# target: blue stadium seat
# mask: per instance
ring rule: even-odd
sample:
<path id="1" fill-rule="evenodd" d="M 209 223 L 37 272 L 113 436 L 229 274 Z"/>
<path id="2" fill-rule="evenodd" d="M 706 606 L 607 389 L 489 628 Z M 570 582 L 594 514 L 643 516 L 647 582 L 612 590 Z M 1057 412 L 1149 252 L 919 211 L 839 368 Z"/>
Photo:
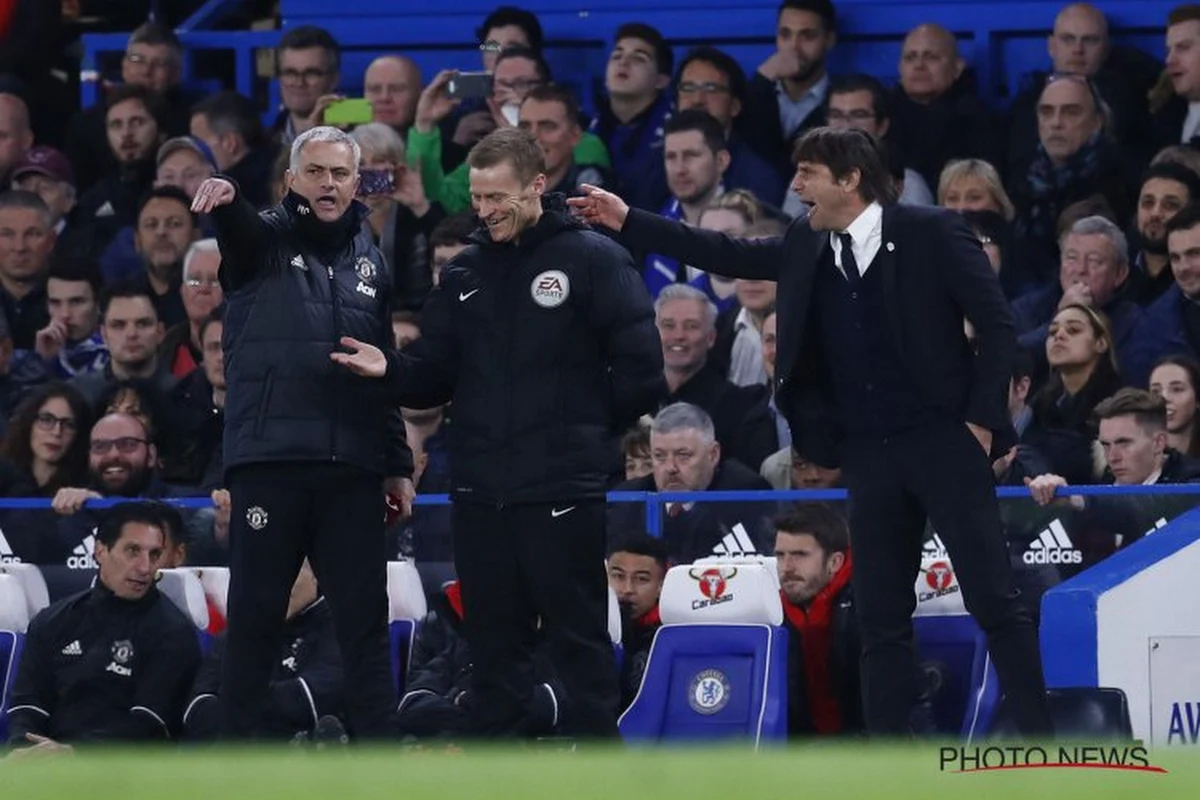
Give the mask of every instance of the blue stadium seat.
<path id="1" fill-rule="evenodd" d="M 429 610 L 420 574 L 412 561 L 393 561 L 388 564 L 389 641 L 393 675 L 398 693 L 402 696 L 418 626 Z"/>
<path id="2" fill-rule="evenodd" d="M 24 634 L 9 631 L 0 631 L 0 744 L 8 739 L 8 723 L 7 710 L 9 706 L 9 699 L 16 676 L 24 640 Z"/>
<path id="3" fill-rule="evenodd" d="M 986 638 L 971 616 L 966 614 L 913 617 L 914 628 L 918 658 L 924 664 L 934 663 L 941 682 L 933 701 L 933 712 L 939 733 L 960 736 L 968 741 L 981 735 L 989 729 L 1000 700 L 999 684 L 987 650 Z"/>
<path id="4" fill-rule="evenodd" d="M 639 693 L 619 721 L 622 736 L 630 743 L 648 744 L 663 741 L 736 739 L 752 741 L 756 746 L 764 741 L 783 740 L 787 734 L 787 633 L 784 627 L 777 577 L 772 566 L 746 559 L 738 563 L 705 561 L 671 568 L 665 581 L 659 608 L 665 625 L 656 633 Z"/>

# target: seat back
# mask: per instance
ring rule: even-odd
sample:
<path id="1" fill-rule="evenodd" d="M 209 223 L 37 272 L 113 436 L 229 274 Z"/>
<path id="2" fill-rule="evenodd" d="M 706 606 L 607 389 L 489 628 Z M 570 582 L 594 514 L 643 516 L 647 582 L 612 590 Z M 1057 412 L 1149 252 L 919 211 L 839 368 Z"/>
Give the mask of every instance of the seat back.
<path id="1" fill-rule="evenodd" d="M 24 634 L 30 620 L 29 608 L 22 582 L 10 574 L 0 574 L 0 630 L 6 630 Z"/>
<path id="2" fill-rule="evenodd" d="M 27 601 L 28 613 L 30 620 L 50 604 L 48 587 L 40 569 L 34 564 L 19 563 L 0 563 L 0 574 L 11 575 L 20 582 Z"/>
<path id="3" fill-rule="evenodd" d="M 0 742 L 6 741 L 8 737 L 8 723 L 7 710 L 10 704 L 10 697 L 17 673 L 25 635 L 12 631 L 0 630 Z"/>
<path id="4" fill-rule="evenodd" d="M 999 701 L 998 681 L 988 655 L 986 639 L 982 631 L 968 614 L 913 617 L 917 656 L 923 667 L 933 674 L 933 714 L 938 733 L 959 736 L 971 739 L 987 730 Z"/>
<path id="5" fill-rule="evenodd" d="M 207 632 L 209 625 L 208 603 L 202 583 L 193 571 L 188 568 L 158 570 L 156 581 L 157 589 L 175 604 L 195 626 L 197 633 L 197 639 L 202 651 L 207 653 L 212 643 L 211 637 Z"/>
<path id="6" fill-rule="evenodd" d="M 787 636 L 775 572 L 761 560 L 741 559 L 736 563 L 712 561 L 674 567 L 667 573 L 660 601 L 660 613 L 664 622 L 653 641 L 639 692 L 619 722 L 622 734 L 628 742 L 707 740 L 736 738 L 754 742 L 787 738 Z"/>
<path id="7" fill-rule="evenodd" d="M 228 567 L 206 566 L 194 566 L 189 568 L 199 579 L 204 590 L 206 596 L 222 617 L 228 617 L 228 607 L 227 603 L 230 581 L 230 573 Z"/>
<path id="8" fill-rule="evenodd" d="M 621 646 L 622 638 L 622 623 L 618 599 L 615 591 L 610 586 L 608 589 L 608 629 L 611 641 L 615 647 Z"/>
<path id="9" fill-rule="evenodd" d="M 398 693 L 403 694 L 405 682 L 418 625 L 429 611 L 420 573 L 412 561 L 392 561 L 388 565 L 389 639 L 393 676 Z"/>
<path id="10" fill-rule="evenodd" d="M 1047 689 L 1047 699 L 1054 725 L 1055 733 L 1059 738 L 1089 741 L 1129 741 L 1134 738 L 1128 701 L 1123 689 L 1112 687 L 1065 687 Z M 1018 735 L 1015 720 L 1007 703 L 1001 701 L 991 732 L 995 737 L 1008 738 Z"/>

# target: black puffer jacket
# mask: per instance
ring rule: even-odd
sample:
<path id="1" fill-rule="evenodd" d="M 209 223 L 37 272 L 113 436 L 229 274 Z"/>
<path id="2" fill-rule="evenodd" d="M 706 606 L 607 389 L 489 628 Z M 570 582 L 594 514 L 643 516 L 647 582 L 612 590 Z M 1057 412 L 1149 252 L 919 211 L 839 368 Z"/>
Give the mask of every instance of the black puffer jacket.
<path id="1" fill-rule="evenodd" d="M 335 223 L 321 223 L 305 199 L 291 192 L 280 205 L 258 214 L 240 192 L 232 204 L 217 208 L 213 214 L 222 255 L 221 278 L 227 296 L 223 340 L 227 392 L 223 449 L 226 473 L 239 466 L 275 462 L 346 463 L 383 476 L 410 476 L 412 464 L 399 411 L 378 381 L 357 377 L 328 358 L 344 335 L 387 348 L 392 341 L 389 301 L 392 279 L 384 259 L 361 229 L 366 208 L 357 202 Z"/>
<path id="2" fill-rule="evenodd" d="M 422 337 L 389 359 L 387 383 L 407 408 L 430 408 L 453 401 L 454 423 L 450 428 L 451 493 L 458 499 L 489 503 L 552 502 L 603 496 L 618 456 L 617 437 L 665 393 L 661 346 L 650 298 L 630 255 L 610 239 L 588 229 L 566 212 L 560 194 L 546 198 L 541 220 L 520 235 L 518 243 L 493 243 L 485 229 L 473 234 L 474 243 L 443 269 L 439 286 L 431 293 L 422 313 Z"/>

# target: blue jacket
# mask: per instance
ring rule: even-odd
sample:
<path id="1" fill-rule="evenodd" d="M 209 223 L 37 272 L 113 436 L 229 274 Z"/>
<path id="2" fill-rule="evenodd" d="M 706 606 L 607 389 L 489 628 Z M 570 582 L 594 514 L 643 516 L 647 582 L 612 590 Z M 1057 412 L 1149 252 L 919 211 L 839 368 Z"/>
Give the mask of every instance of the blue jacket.
<path id="1" fill-rule="evenodd" d="M 389 297 L 392 279 L 386 262 L 361 227 L 367 208 L 356 202 L 337 223 L 320 223 L 304 198 L 290 193 L 281 204 L 259 214 L 239 191 L 234 203 L 213 210 L 222 257 L 220 275 L 227 302 L 223 335 L 227 389 L 223 448 L 226 473 L 242 465 L 287 462 L 339 463 L 355 466 L 381 476 L 411 476 L 412 464 L 398 410 L 379 382 L 357 376 L 333 363 L 329 357 L 343 335 L 386 348 L 393 346 Z"/>
<path id="2" fill-rule="evenodd" d="M 1195 358 L 1200 356 L 1186 336 L 1183 318 L 1183 303 L 1188 302 L 1177 284 L 1174 284 L 1146 309 L 1132 335 L 1127 354 L 1121 365 L 1122 375 L 1130 386 L 1147 387 L 1154 363 L 1163 356 L 1181 354 Z"/>

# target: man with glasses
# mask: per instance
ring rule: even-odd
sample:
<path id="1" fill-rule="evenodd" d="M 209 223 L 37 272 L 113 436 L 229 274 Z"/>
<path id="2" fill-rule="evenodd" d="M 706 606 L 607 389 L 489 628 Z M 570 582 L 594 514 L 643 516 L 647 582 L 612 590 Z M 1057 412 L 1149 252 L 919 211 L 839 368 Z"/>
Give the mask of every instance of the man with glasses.
<path id="1" fill-rule="evenodd" d="M 273 129 L 281 145 L 289 146 L 298 135 L 320 124 L 325 110 L 330 103 L 338 99 L 335 93 L 340 80 L 340 46 L 329 32 L 319 27 L 305 25 L 288 30 L 281 38 L 277 49 L 276 64 L 282 107 L 273 125 Z"/>
<path id="2" fill-rule="evenodd" d="M 156 23 L 145 23 L 131 34 L 121 65 L 120 84 L 142 86 L 159 98 L 165 107 L 165 134 L 172 136 L 187 134 L 191 107 L 198 98 L 184 91 L 181 85 L 183 48 L 178 38 L 172 30 Z M 102 96 L 95 105 L 75 116 L 68 127 L 65 151 L 76 172 L 76 188 L 80 195 L 102 178 L 118 170 L 115 155 L 110 151 L 105 124 L 106 104 Z"/>
<path id="3" fill-rule="evenodd" d="M 175 377 L 181 379 L 193 372 L 202 362 L 201 326 L 208 316 L 223 303 L 224 295 L 219 279 L 221 257 L 216 238 L 205 238 L 192 243 L 183 258 L 182 279 L 179 292 L 186 319 L 167 330 L 158 356 L 165 368 Z"/>

